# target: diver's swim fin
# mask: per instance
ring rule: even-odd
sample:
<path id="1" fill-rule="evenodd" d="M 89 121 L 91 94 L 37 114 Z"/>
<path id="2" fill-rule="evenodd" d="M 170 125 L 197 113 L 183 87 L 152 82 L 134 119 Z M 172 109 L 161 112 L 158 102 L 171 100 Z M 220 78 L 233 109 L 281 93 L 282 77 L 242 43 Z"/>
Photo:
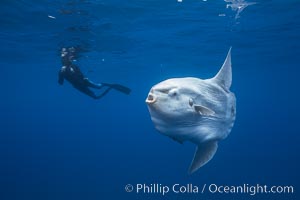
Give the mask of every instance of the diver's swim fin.
<path id="1" fill-rule="evenodd" d="M 128 95 L 129 94 L 131 93 L 131 89 L 122 85 L 118 84 L 112 84 L 102 83 L 103 86 L 107 86 L 119 91 Z"/>

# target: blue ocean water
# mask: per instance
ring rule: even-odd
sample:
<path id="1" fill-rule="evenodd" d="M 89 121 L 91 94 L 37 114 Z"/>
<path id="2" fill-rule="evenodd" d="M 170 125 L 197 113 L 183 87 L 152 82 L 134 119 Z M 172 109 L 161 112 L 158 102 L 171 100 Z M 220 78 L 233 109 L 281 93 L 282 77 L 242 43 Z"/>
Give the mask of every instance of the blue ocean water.
<path id="1" fill-rule="evenodd" d="M 77 199 L 93 200 L 100 199 L 299 199 L 299 160 L 299 121 L 300 105 L 299 83 L 300 41 L 300 2 L 296 0 L 281 1 L 277 0 L 257 1 L 239 12 L 228 5 L 239 5 L 245 1 L 232 1 L 170 0 L 161 1 L 151 0 L 138 1 L 102 0 L 2 0 L 0 8 L 0 62 L 1 66 L 0 143 L 0 200 L 23 200 L 45 199 L 54 200 Z M 152 124 L 145 101 L 150 88 L 155 84 L 168 78 L 190 76 L 209 79 L 219 70 L 231 45 L 232 47 L 233 77 L 232 89 L 237 99 L 237 113 L 235 125 L 229 137 L 219 143 L 219 149 L 211 161 L 191 176 L 186 172 L 193 157 L 195 145 L 188 142 L 181 145 L 158 133 Z M 113 91 L 100 100 L 94 100 L 77 91 L 68 82 L 61 86 L 57 83 L 57 74 L 61 66 L 59 49 L 73 46 L 81 50 L 76 62 L 90 79 L 96 82 L 111 82 L 123 84 L 131 88 L 132 92 L 129 96 Z M 294 194 L 221 194 L 206 192 L 176 194 L 170 192 L 164 196 L 160 194 L 127 193 L 124 189 L 127 184 L 158 184 L 171 186 L 177 183 L 181 185 L 193 184 L 201 189 L 204 184 L 235 186 L 242 185 L 293 186 Z"/>

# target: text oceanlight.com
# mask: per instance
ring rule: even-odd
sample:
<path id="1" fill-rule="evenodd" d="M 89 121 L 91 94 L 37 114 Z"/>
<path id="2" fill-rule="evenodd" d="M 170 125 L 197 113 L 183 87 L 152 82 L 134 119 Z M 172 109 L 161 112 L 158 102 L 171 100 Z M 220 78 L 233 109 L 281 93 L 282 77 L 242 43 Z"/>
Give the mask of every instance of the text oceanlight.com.
<path id="1" fill-rule="evenodd" d="M 148 184 L 142 183 L 144 184 L 136 184 L 134 185 L 128 184 L 124 187 L 126 192 L 132 192 L 138 194 L 157 194 L 166 195 L 170 193 L 181 194 L 202 194 L 206 193 L 217 194 L 246 194 L 250 195 L 263 194 L 290 194 L 294 193 L 294 187 L 286 185 L 284 186 L 271 186 L 258 184 L 252 185 L 248 184 L 234 185 L 228 186 L 230 185 L 206 184 L 201 185 L 189 184 L 178 184 L 178 183 L 171 185 L 167 185 L 156 183 L 152 184 Z"/>

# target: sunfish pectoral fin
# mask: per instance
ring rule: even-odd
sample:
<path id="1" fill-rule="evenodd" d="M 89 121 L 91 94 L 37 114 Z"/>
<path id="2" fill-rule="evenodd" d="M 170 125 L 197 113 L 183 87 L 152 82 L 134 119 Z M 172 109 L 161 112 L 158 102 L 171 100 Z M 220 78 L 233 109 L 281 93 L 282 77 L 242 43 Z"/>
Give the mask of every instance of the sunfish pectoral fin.
<path id="1" fill-rule="evenodd" d="M 211 116 L 215 114 L 216 113 L 212 110 L 204 106 L 198 105 L 194 105 L 194 107 L 195 111 L 202 115 L 209 116 Z"/>
<path id="2" fill-rule="evenodd" d="M 196 149 L 196 151 L 191 165 L 189 169 L 189 174 L 191 174 L 197 170 L 211 160 L 216 152 L 218 147 L 218 145 L 217 141 L 212 141 L 205 143 L 201 143 Z"/>

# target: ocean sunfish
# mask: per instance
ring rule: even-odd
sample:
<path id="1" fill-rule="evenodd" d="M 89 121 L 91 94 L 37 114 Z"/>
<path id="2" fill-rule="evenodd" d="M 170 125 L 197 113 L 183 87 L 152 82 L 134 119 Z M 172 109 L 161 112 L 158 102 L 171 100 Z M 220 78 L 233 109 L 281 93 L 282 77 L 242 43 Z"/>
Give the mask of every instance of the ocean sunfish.
<path id="1" fill-rule="evenodd" d="M 203 80 L 198 78 L 189 77 L 181 78 L 174 78 L 163 81 L 152 87 L 146 100 L 151 117 L 155 127 L 161 134 L 168 136 L 181 144 L 185 141 L 189 141 L 197 145 L 196 151 L 193 160 L 189 169 L 189 173 L 193 173 L 212 159 L 218 148 L 218 141 L 226 138 L 229 134 L 234 124 L 236 113 L 236 101 L 234 93 L 229 90 L 232 82 L 231 55 L 231 47 L 224 62 L 218 73 L 212 78 Z"/>

